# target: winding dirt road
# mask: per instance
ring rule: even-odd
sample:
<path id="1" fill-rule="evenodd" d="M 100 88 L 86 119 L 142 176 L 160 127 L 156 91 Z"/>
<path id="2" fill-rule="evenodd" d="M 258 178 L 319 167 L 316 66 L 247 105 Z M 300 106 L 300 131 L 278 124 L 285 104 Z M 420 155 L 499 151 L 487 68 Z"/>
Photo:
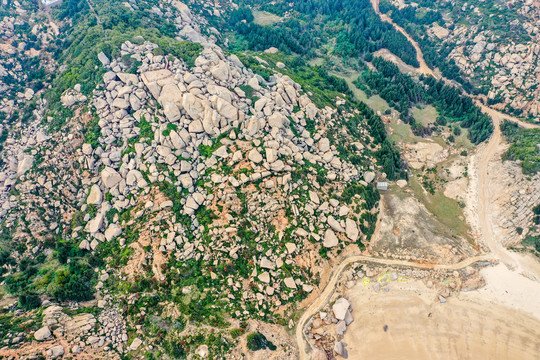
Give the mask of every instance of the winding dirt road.
<path id="1" fill-rule="evenodd" d="M 520 255 L 509 251 L 497 241 L 493 228 L 493 224 L 490 218 L 491 195 L 490 193 L 488 165 L 496 152 L 501 140 L 500 123 L 505 120 L 513 121 L 524 128 L 540 128 L 539 125 L 527 123 L 509 115 L 504 114 L 485 105 L 478 99 L 466 93 L 465 94 L 474 100 L 481 110 L 492 118 L 494 131 L 489 141 L 476 155 L 479 162 L 478 176 L 479 178 L 477 191 L 478 197 L 478 216 L 483 241 L 493 254 L 472 257 L 455 264 L 445 265 L 439 264 L 435 265 L 388 259 L 377 258 L 361 255 L 345 258 L 333 272 L 323 291 L 317 298 L 306 310 L 300 318 L 297 324 L 295 335 L 299 350 L 299 360 L 308 360 L 310 350 L 307 339 L 305 339 L 303 331 L 309 319 L 324 307 L 330 299 L 343 271 L 351 264 L 361 262 L 393 266 L 401 266 L 428 269 L 458 270 L 477 262 L 498 259 L 507 266 L 520 272 L 527 271 L 540 279 L 540 263 L 527 261 Z M 417 60 L 420 66 L 415 70 L 419 73 L 432 76 L 448 83 L 453 83 L 431 69 L 426 63 L 421 49 L 417 42 L 400 26 L 396 24 L 386 15 L 381 13 L 379 9 L 379 0 L 370 0 L 374 10 L 380 17 L 382 21 L 389 23 L 398 31 L 404 35 L 416 50 Z"/>
<path id="2" fill-rule="evenodd" d="M 416 69 L 417 71 L 426 75 L 430 75 L 438 79 L 440 76 L 433 71 L 427 64 L 424 59 L 423 54 L 420 47 L 416 41 L 400 26 L 393 22 L 392 19 L 385 14 L 381 13 L 379 9 L 379 0 L 370 0 L 373 8 L 375 12 L 379 16 L 382 21 L 390 24 L 398 31 L 404 35 L 413 46 L 416 51 L 417 60 L 419 64 L 419 68 Z"/>

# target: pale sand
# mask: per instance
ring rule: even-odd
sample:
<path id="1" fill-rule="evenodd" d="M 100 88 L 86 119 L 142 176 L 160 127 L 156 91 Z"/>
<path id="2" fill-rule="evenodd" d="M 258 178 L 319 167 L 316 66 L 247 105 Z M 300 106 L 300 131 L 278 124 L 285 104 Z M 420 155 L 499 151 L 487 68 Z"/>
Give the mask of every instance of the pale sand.
<path id="1" fill-rule="evenodd" d="M 486 281 L 486 286 L 469 293 L 463 293 L 462 296 L 471 298 L 484 299 L 491 302 L 501 304 L 517 310 L 520 310 L 535 317 L 540 321 L 540 283 L 532 280 L 522 275 L 515 271 L 508 270 L 505 265 L 501 264 L 496 266 L 485 268 L 480 272 Z M 540 359 L 540 352 L 537 358 Z"/>
<path id="2" fill-rule="evenodd" d="M 492 360 L 514 359 L 519 360 L 540 359 L 540 321 L 521 311 L 505 306 L 492 303 L 481 298 L 484 294 L 468 293 L 449 298 L 446 304 L 442 304 L 437 300 L 435 291 L 427 288 L 419 281 L 391 282 L 389 292 L 375 292 L 368 286 L 358 285 L 348 290 L 345 295 L 352 303 L 354 321 L 348 328 L 343 341 L 348 344 L 349 359 L 392 360 L 414 359 L 419 360 L 451 359 Z M 539 303 L 539 298 L 528 297 L 529 301 Z M 387 332 L 382 328 L 388 326 Z"/>

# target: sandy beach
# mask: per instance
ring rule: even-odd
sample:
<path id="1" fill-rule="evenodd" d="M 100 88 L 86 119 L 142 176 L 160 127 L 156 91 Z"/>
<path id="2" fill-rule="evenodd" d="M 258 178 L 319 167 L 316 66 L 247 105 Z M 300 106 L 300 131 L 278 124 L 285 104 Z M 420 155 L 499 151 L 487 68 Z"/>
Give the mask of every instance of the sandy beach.
<path id="1" fill-rule="evenodd" d="M 488 287 L 484 292 L 489 292 L 490 298 L 484 299 L 485 293 L 477 291 L 450 297 L 444 305 L 439 301 L 435 290 L 427 288 L 422 282 L 415 280 L 391 282 L 388 292 L 375 292 L 370 285 L 357 285 L 347 291 L 346 296 L 352 302 L 354 321 L 348 328 L 343 341 L 348 344 L 349 359 L 368 359 L 372 360 L 411 359 L 421 360 L 450 359 L 511 359 L 522 360 L 539 358 L 540 350 L 540 320 L 521 310 L 496 303 L 495 290 Z"/>

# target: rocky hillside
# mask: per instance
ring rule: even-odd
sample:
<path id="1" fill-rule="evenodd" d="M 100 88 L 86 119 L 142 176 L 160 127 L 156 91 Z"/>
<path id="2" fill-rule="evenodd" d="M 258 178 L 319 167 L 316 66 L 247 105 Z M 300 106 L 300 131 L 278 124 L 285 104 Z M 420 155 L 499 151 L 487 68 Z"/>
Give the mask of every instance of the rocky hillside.
<path id="1" fill-rule="evenodd" d="M 331 260 L 340 254 L 358 252 L 368 244 L 375 227 L 379 195 L 372 182 L 388 177 L 381 166 L 400 162 L 386 137 L 381 119 L 364 105 L 351 100 L 337 79 L 305 66 L 306 78 L 288 70 L 284 63 L 277 64 L 250 53 L 236 55 L 222 50 L 203 19 L 194 15 L 188 6 L 176 1 L 151 6 L 142 2 L 126 4 L 122 11 L 161 17 L 176 39 L 157 36 L 154 29 L 143 34 L 126 31 L 120 41 L 106 16 L 106 6 L 73 8 L 69 1 L 57 8 L 23 10 L 21 3 L 10 2 L 1 24 L 8 45 L 1 48 L 3 54 L 24 49 L 20 42 L 31 34 L 41 41 L 40 70 L 50 61 L 52 66 L 42 70 L 41 88 L 21 90 L 17 82 L 3 82 L 2 114 L 5 119 L 0 179 L 2 232 L 0 248 L 2 357 L 9 358 L 96 358 L 181 358 L 195 354 L 202 358 L 241 358 L 264 343 L 273 358 L 294 359 L 296 347 L 282 331 L 296 324 L 298 303 L 315 291 Z M 81 50 L 90 37 L 77 38 L 77 26 L 86 22 L 103 35 L 96 48 Z M 2 57 L 0 67 L 20 83 L 29 83 L 26 74 L 12 57 Z M 54 55 L 47 55 L 47 39 L 55 42 Z M 315 83 L 321 75 L 331 83 Z M 29 116 L 18 110 L 30 107 Z"/>

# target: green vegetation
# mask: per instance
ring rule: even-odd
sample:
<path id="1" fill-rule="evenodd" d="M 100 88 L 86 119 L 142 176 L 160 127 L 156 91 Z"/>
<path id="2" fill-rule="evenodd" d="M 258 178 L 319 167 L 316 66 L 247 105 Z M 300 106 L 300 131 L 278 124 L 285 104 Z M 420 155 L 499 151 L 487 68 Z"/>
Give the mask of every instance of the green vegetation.
<path id="1" fill-rule="evenodd" d="M 422 124 L 416 122 L 410 114 L 410 109 L 420 103 L 428 103 L 433 105 L 441 115 L 441 119 L 437 122 L 444 125 L 448 121 L 457 123 L 464 128 L 469 128 L 468 137 L 473 143 L 477 144 L 487 139 L 493 131 L 490 117 L 486 115 L 474 104 L 470 98 L 462 94 L 458 88 L 446 84 L 431 77 L 422 77 L 418 80 L 413 79 L 410 75 L 403 74 L 396 65 L 377 56 L 372 62 L 377 71 L 365 70 L 355 83 L 359 87 L 365 83 L 370 89 L 375 91 L 392 106 L 402 114 L 402 119 L 411 125 L 414 135 L 431 135 L 431 130 Z M 458 127 L 454 127 L 454 134 L 458 136 L 462 133 Z"/>
<path id="2" fill-rule="evenodd" d="M 516 124 L 505 120 L 501 125 L 501 130 L 507 141 L 511 143 L 510 147 L 503 155 L 503 160 L 509 160 L 520 161 L 521 166 L 524 174 L 533 175 L 540 171 L 540 129 L 525 129 L 521 128 Z"/>
<path id="3" fill-rule="evenodd" d="M 429 193 L 425 193 L 418 177 L 412 176 L 409 180 L 410 187 L 414 192 L 415 197 L 425 205 L 428 211 L 436 217 L 448 230 L 443 230 L 449 232 L 447 235 L 451 237 L 460 236 L 470 241 L 472 241 L 470 237 L 470 226 L 465 222 L 462 208 L 458 202 L 445 196 L 441 191 L 434 192 L 434 194 Z"/>
<path id="4" fill-rule="evenodd" d="M 224 20 L 212 19 L 217 23 L 228 30 L 235 39 L 230 48 L 235 51 L 248 49 L 257 51 L 261 51 L 273 46 L 286 53 L 294 53 L 309 57 L 314 57 L 317 51 L 327 45 L 324 39 L 332 39 L 334 42 L 332 54 L 344 57 L 367 56 L 380 49 L 386 48 L 401 58 L 408 64 L 418 66 L 415 49 L 406 39 L 404 35 L 398 32 L 389 24 L 381 21 L 378 15 L 374 12 L 369 0 L 301 0 L 291 3 L 287 1 L 278 1 L 271 4 L 261 0 L 251 0 L 243 3 L 278 16 L 282 16 L 287 12 L 293 11 L 295 15 L 280 22 L 263 26 L 256 23 L 251 9 L 247 7 L 242 7 L 229 13 Z"/>
<path id="5" fill-rule="evenodd" d="M 256 351 L 266 349 L 275 350 L 276 348 L 274 344 L 267 339 L 264 335 L 259 332 L 255 332 L 255 333 L 248 334 L 247 339 L 247 345 L 248 349 L 252 351 Z"/>

